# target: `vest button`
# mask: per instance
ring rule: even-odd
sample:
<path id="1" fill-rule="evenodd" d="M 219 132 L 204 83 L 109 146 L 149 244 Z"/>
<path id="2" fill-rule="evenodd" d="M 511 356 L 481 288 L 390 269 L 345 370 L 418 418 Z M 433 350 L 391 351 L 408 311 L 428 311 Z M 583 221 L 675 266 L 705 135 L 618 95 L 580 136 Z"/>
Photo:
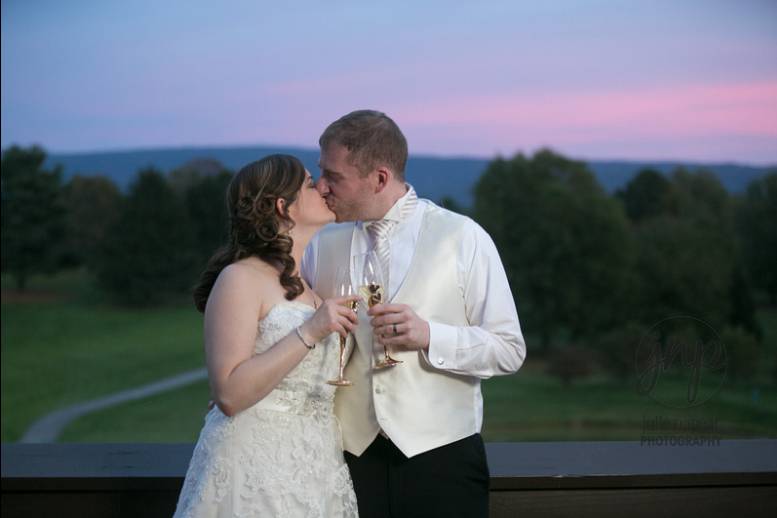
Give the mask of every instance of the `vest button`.
<path id="1" fill-rule="evenodd" d="M 442 365 L 444 364 L 444 360 L 441 356 L 437 361 L 438 365 Z"/>
<path id="2" fill-rule="evenodd" d="M 375 393 L 377 394 L 381 394 L 383 393 L 383 389 L 380 387 L 376 387 L 375 389 Z"/>

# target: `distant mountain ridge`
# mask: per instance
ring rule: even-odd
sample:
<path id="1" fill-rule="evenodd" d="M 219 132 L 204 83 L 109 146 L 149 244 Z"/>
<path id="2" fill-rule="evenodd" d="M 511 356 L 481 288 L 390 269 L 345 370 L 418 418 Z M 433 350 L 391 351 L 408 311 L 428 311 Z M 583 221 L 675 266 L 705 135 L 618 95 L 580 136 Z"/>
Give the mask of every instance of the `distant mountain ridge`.
<path id="1" fill-rule="evenodd" d="M 252 161 L 271 153 L 287 153 L 298 157 L 313 174 L 317 175 L 319 150 L 277 146 L 252 146 L 248 147 L 199 147 L 77 153 L 53 153 L 48 156 L 47 165 L 59 164 L 63 166 L 65 180 L 77 174 L 86 176 L 103 175 L 109 177 L 122 189 L 126 189 L 139 169 L 150 166 L 168 172 L 194 159 L 208 158 L 218 160 L 228 169 L 235 170 Z M 438 202 L 444 197 L 450 197 L 463 206 L 470 207 L 473 202 L 472 188 L 491 160 L 486 158 L 442 157 L 411 155 L 408 161 L 406 177 L 421 195 Z M 689 170 L 706 169 L 716 174 L 726 189 L 734 194 L 743 192 L 750 181 L 764 175 L 767 171 L 777 169 L 777 165 L 764 167 L 734 164 L 712 164 L 672 161 L 586 161 L 600 183 L 610 193 L 624 185 L 639 171 L 649 167 L 666 174 L 681 166 Z"/>

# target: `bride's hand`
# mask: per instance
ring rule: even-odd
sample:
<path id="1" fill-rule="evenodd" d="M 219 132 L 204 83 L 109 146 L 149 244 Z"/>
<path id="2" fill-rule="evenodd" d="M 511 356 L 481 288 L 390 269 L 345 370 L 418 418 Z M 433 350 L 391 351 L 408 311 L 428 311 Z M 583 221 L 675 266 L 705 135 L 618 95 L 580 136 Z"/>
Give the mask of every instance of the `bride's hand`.
<path id="1" fill-rule="evenodd" d="M 325 300 L 310 319 L 300 326 L 300 331 L 309 343 L 317 343 L 332 333 L 335 332 L 344 337 L 353 330 L 357 322 L 357 317 L 356 312 L 349 308 L 349 302 L 354 302 L 359 300 L 359 295 L 339 297 Z"/>

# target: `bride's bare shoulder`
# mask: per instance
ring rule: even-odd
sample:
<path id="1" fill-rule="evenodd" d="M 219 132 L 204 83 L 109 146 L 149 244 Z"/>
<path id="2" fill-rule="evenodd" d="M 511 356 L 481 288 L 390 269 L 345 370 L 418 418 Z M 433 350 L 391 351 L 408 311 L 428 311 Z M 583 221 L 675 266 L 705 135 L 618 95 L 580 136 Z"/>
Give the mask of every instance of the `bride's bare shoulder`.
<path id="1" fill-rule="evenodd" d="M 243 275 L 258 275 L 263 276 L 267 275 L 278 276 L 278 272 L 276 268 L 270 264 L 256 257 L 246 257 L 235 262 L 226 267 L 225 270 L 230 269 L 238 271 Z"/>
<path id="2" fill-rule="evenodd" d="M 274 267 L 256 258 L 246 258 L 235 262 L 225 267 L 219 275 L 217 282 L 219 284 L 227 286 L 231 289 L 247 290 L 255 294 L 258 294 L 270 290 L 279 284 L 278 273 Z"/>
<path id="3" fill-rule="evenodd" d="M 260 316 L 264 314 L 266 306 L 270 306 L 279 298 L 283 298 L 283 291 L 279 281 L 278 272 L 270 265 L 254 258 L 247 258 L 233 263 L 225 267 L 219 275 L 214 286 L 209 299 L 209 305 L 225 308 L 231 308 L 230 311 L 237 307 Z"/>

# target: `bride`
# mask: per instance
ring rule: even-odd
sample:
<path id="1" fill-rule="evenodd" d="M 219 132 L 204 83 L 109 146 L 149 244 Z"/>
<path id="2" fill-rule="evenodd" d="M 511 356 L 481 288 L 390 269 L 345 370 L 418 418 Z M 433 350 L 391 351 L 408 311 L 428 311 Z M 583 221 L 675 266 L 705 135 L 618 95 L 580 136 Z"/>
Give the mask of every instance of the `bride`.
<path id="1" fill-rule="evenodd" d="M 357 505 L 348 469 L 344 461 L 339 426 L 333 413 L 334 387 L 324 382 L 337 374 L 339 358 L 337 334 L 345 336 L 356 324 L 356 315 L 345 305 L 356 297 L 333 298 L 323 302 L 297 274 L 304 249 L 315 232 L 334 218 L 303 165 L 291 155 L 272 155 L 244 167 L 233 177 L 226 195 L 230 221 L 229 243 L 213 255 L 194 292 L 196 307 L 204 313 L 205 351 L 211 389 L 216 406 L 207 414 L 178 501 L 175 517 L 258 516 L 357 516 Z"/>

